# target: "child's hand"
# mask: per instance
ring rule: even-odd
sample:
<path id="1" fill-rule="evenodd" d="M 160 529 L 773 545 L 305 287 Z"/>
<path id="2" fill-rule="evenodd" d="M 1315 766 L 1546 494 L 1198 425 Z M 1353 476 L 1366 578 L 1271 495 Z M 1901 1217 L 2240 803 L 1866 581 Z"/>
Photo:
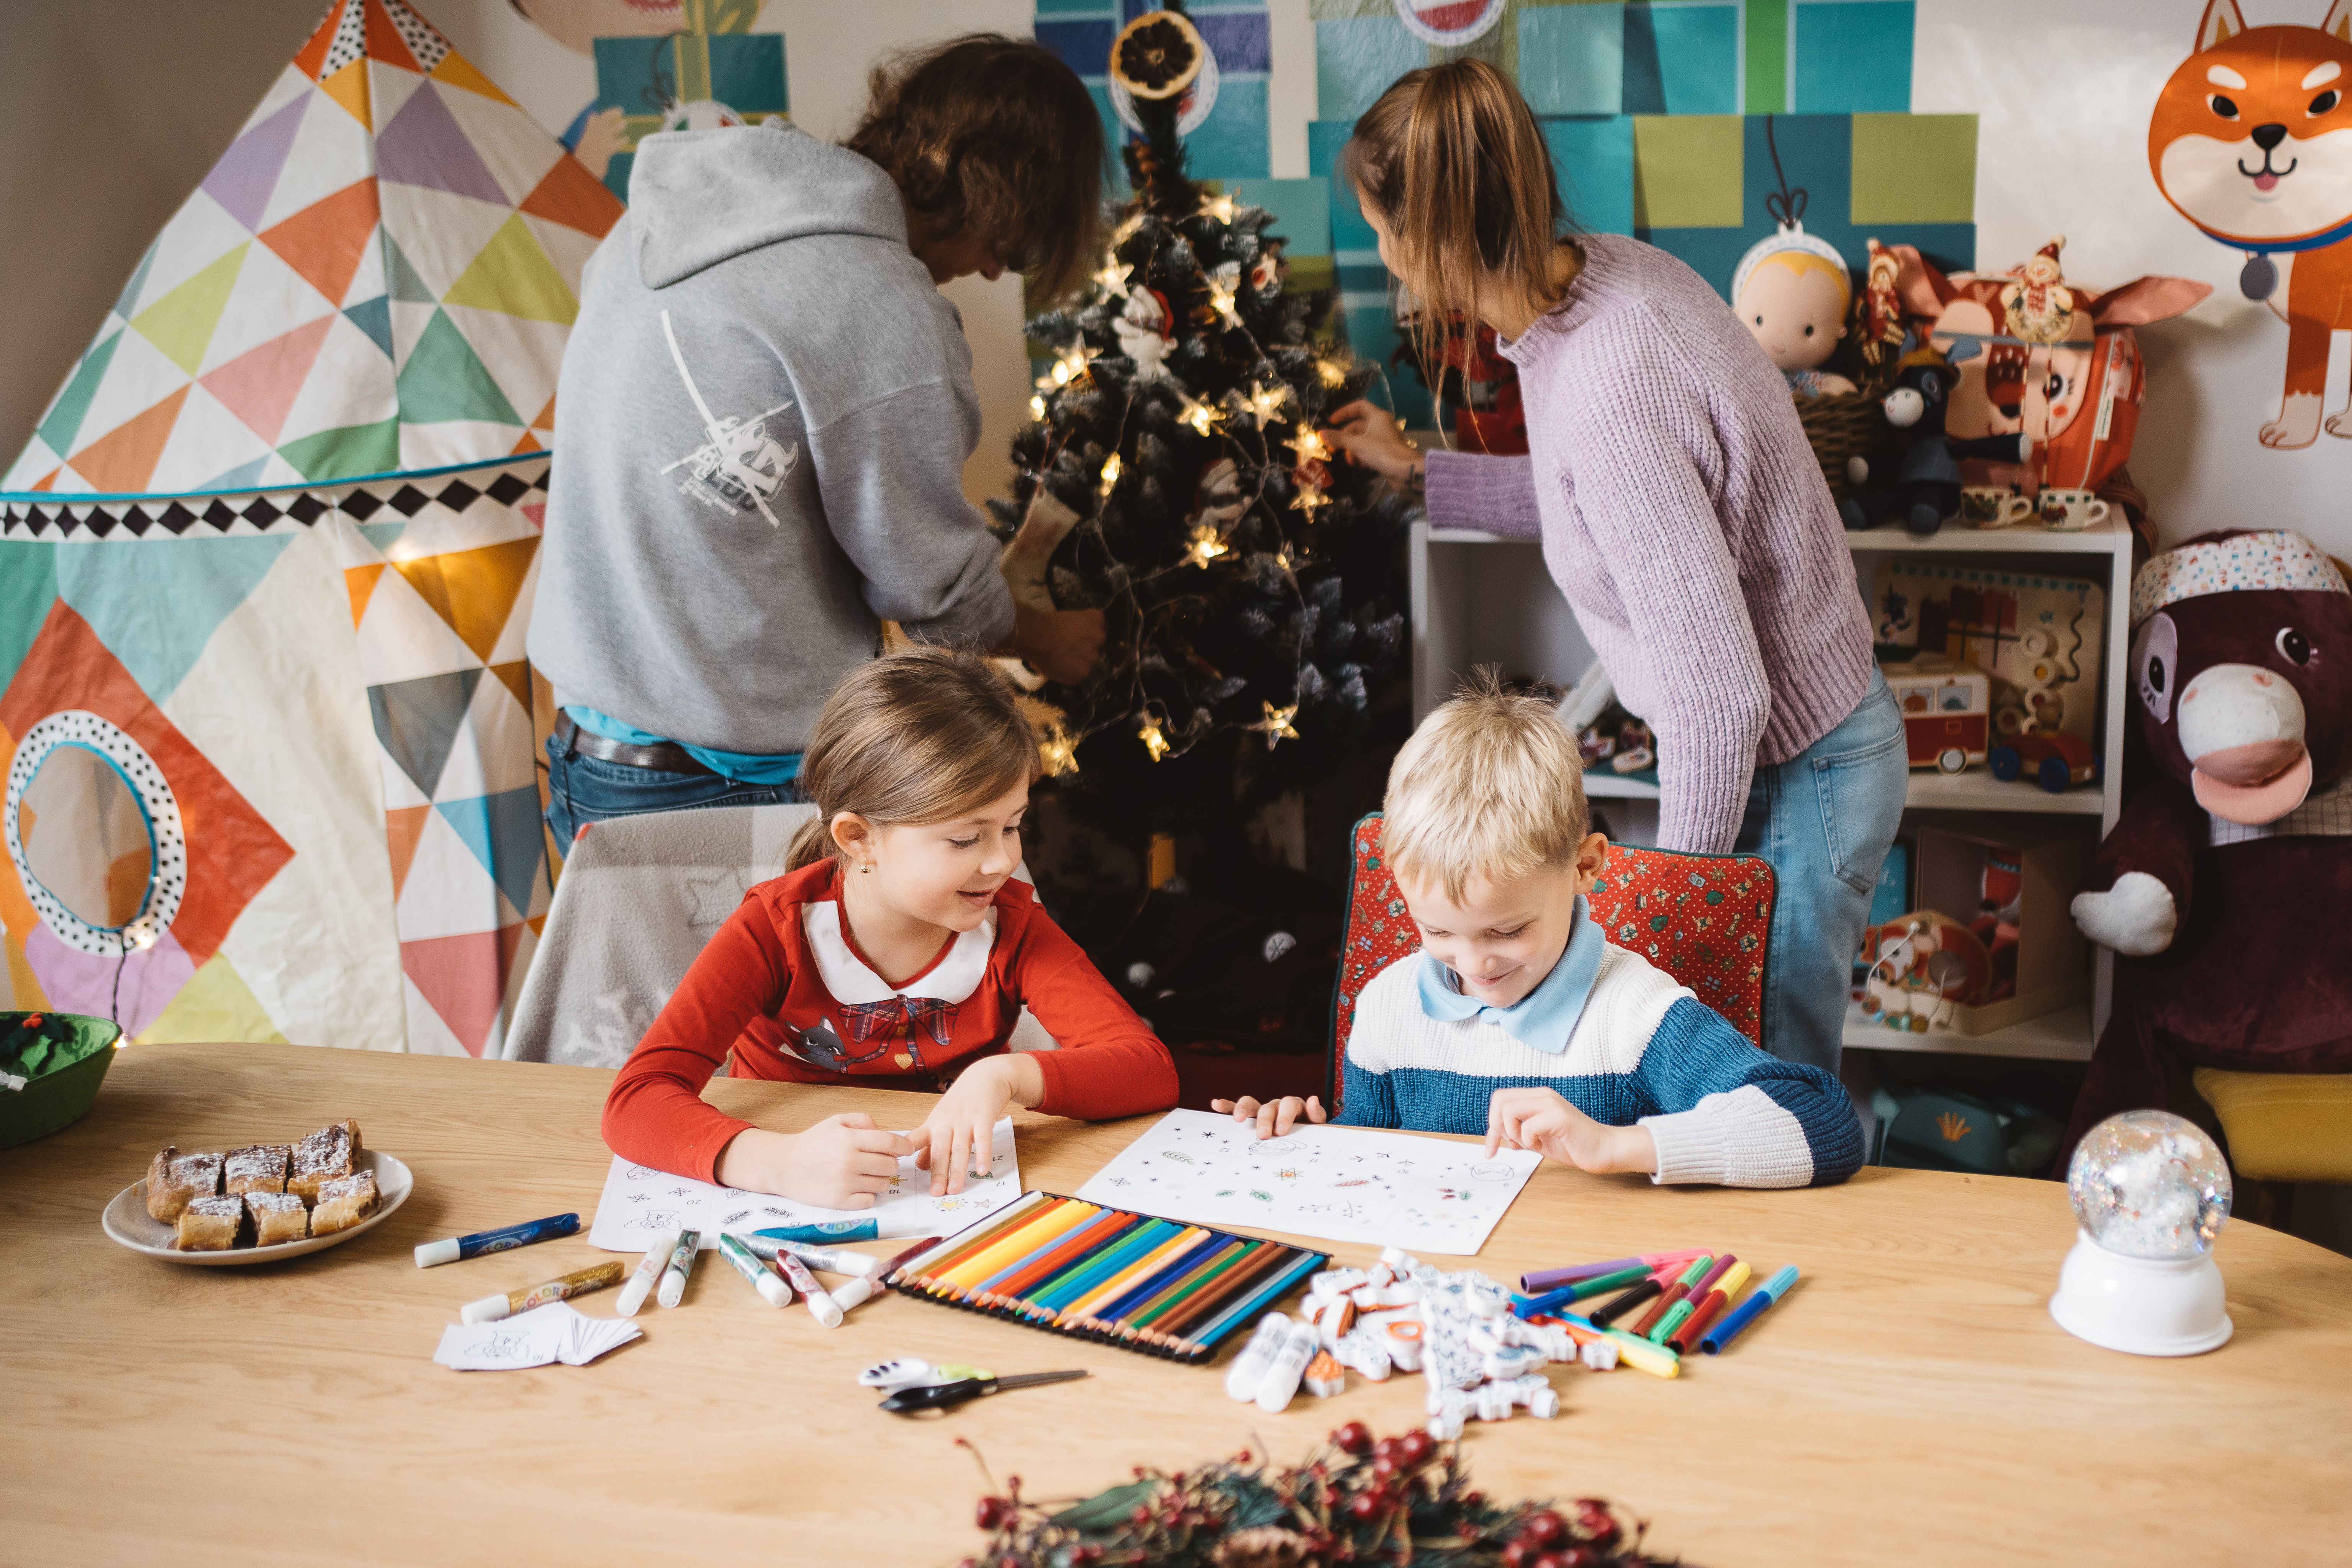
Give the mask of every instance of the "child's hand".
<path id="1" fill-rule="evenodd" d="M 909 1134 L 918 1166 L 930 1172 L 932 1196 L 942 1196 L 962 1191 L 968 1174 L 985 1175 L 991 1166 L 992 1127 L 1011 1105 L 1034 1106 L 1044 1095 L 1043 1075 L 1034 1059 L 1022 1053 L 1009 1053 L 975 1061 L 959 1076 L 924 1122 Z"/>
<path id="2" fill-rule="evenodd" d="M 1657 1160 L 1654 1140 L 1646 1129 L 1638 1126 L 1614 1127 L 1597 1121 L 1550 1089 L 1528 1087 L 1496 1090 L 1491 1098 L 1486 1151 L 1490 1160 L 1500 1147 L 1533 1150 L 1548 1157 L 1594 1173 L 1655 1173 Z"/>
<path id="3" fill-rule="evenodd" d="M 1237 1121 L 1255 1121 L 1258 1139 L 1286 1136 L 1302 1118 L 1318 1124 L 1327 1121 L 1327 1115 L 1318 1098 L 1310 1096 L 1302 1101 L 1297 1096 L 1288 1096 L 1275 1101 L 1261 1102 L 1248 1096 L 1237 1100 L 1212 1100 L 1212 1110 L 1231 1113 Z"/>
<path id="4" fill-rule="evenodd" d="M 846 1113 L 824 1119 L 799 1133 L 784 1134 L 751 1128 L 736 1135 L 721 1152 L 715 1173 L 720 1184 L 777 1194 L 825 1208 L 870 1208 L 898 1174 L 897 1160 L 913 1148 L 902 1135 L 880 1130 L 866 1113 Z"/>

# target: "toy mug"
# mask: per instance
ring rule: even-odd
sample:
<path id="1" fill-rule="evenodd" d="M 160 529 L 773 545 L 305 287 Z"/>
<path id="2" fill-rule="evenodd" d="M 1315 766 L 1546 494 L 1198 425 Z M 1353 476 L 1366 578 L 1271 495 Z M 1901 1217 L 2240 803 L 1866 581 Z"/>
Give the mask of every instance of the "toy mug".
<path id="1" fill-rule="evenodd" d="M 2038 506 L 2040 519 L 2049 530 L 2054 531 L 2079 531 L 2105 522 L 2113 511 L 2110 504 L 2084 489 L 2045 489 L 2040 492 Z"/>
<path id="2" fill-rule="evenodd" d="M 2007 528 L 2030 520 L 2034 514 L 2034 501 L 2006 489 L 1999 487 L 1965 487 L 1962 491 L 1960 515 L 1967 526 L 1981 529 Z"/>

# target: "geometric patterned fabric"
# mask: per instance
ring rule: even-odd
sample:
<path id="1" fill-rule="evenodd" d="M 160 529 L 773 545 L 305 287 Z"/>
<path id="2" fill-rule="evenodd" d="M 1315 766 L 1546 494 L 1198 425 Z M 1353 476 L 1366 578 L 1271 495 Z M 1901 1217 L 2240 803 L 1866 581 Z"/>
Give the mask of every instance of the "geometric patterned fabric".
<path id="1" fill-rule="evenodd" d="M 557 375 L 584 265 L 621 204 L 402 0 L 337 0 L 232 144 L 151 246 L 0 489 L 0 770 L 17 797 L 56 800 L 32 786 L 59 736 L 115 760 L 171 844 L 134 919 L 99 925 L 10 858 L 0 858 L 0 1005 L 115 1016 L 135 1040 L 257 1039 L 477 1056 L 498 1054 L 551 893 L 535 767 L 531 674 L 524 659 Z"/>
<path id="2" fill-rule="evenodd" d="M 112 1014 L 134 1039 L 280 1039 L 454 1055 L 497 1055 L 551 899 L 536 774 L 530 673 L 523 658 L 549 458 L 530 453 L 487 471 L 182 503 L 41 500 L 0 503 L 0 768 L 36 723 L 57 712 L 91 711 L 154 760 L 187 833 L 186 896 L 156 942 L 118 959 L 75 950 L 37 913 L 21 868 L 0 858 L 0 949 L 15 1006 Z"/>
<path id="3" fill-rule="evenodd" d="M 1776 881 L 1772 867 L 1759 857 L 1694 855 L 1612 843 L 1605 869 L 1589 898 L 1590 916 L 1610 942 L 1640 954 L 1671 975 L 1759 1046 L 1764 981 Z M 1327 1101 L 1337 1115 L 1344 1081 L 1343 1064 L 1359 995 L 1372 978 L 1395 961 L 1420 949 L 1417 931 L 1381 853 L 1381 815 L 1375 813 L 1359 821 L 1351 836 L 1352 867 L 1339 973 L 1335 989 Z"/>
<path id="4" fill-rule="evenodd" d="M 5 479 L 0 491 L 175 496 L 349 480 L 482 461 L 543 447 L 551 426 L 554 383 L 584 260 L 621 213 L 621 204 L 402 0 L 340 0 L 255 110 L 236 141 L 157 237 Z"/>

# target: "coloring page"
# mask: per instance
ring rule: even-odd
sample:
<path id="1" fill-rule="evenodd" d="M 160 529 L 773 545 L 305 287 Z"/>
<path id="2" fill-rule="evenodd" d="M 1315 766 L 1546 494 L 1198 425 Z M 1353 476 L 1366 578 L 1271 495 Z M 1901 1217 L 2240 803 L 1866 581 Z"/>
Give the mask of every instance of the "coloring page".
<path id="1" fill-rule="evenodd" d="M 664 1230 L 695 1228 L 712 1239 L 721 1231 L 747 1233 L 775 1226 L 877 1222 L 878 1238 L 950 1235 L 1022 1196 L 1011 1118 L 996 1122 L 991 1142 L 991 1164 L 986 1177 L 967 1177 L 961 1192 L 935 1199 L 930 1193 L 931 1173 L 917 1169 L 912 1155 L 900 1157 L 898 1174 L 873 1208 L 858 1210 L 824 1208 L 778 1196 L 719 1186 L 675 1175 L 616 1157 L 612 1162 L 589 1236 L 591 1245 L 613 1251 L 643 1252 L 652 1236 Z"/>
<path id="2" fill-rule="evenodd" d="M 1259 1141 L 1254 1128 L 1217 1113 L 1172 1110 L 1097 1173 L 1075 1195 L 1084 1200 L 1198 1224 L 1282 1231 L 1344 1242 L 1399 1246 L 1412 1252 L 1475 1256 L 1542 1158 L 1532 1151 L 1505 1151 L 1487 1161 L 1482 1148 L 1387 1131 L 1303 1124 L 1284 1137 Z"/>

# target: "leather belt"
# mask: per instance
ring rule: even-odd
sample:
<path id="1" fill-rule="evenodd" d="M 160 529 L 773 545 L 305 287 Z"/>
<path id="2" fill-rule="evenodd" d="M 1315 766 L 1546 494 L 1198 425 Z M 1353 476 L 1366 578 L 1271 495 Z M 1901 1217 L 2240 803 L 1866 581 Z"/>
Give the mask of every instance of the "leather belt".
<path id="1" fill-rule="evenodd" d="M 639 744 L 619 741 L 580 728 L 568 713 L 560 713 L 553 731 L 555 741 L 568 751 L 585 756 L 640 769 L 715 776 L 719 776 L 681 747 L 672 743 Z"/>

